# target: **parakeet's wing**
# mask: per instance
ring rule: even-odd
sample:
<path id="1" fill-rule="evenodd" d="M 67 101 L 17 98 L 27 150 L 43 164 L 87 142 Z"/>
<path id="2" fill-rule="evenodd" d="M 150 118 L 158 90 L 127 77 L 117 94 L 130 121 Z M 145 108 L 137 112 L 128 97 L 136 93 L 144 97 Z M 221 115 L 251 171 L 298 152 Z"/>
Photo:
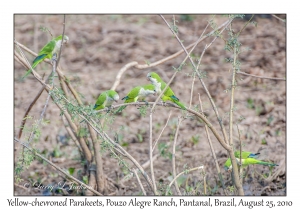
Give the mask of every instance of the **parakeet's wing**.
<path id="1" fill-rule="evenodd" d="M 250 152 L 242 151 L 242 155 L 241 157 L 242 159 L 251 158 L 256 158 L 258 157 L 260 153 L 254 153 Z M 240 158 L 240 151 L 235 151 L 235 157 Z"/>
<path id="2" fill-rule="evenodd" d="M 141 87 L 145 88 L 143 89 L 151 90 L 155 90 L 155 86 L 152 84 L 148 84 Z"/>
<path id="3" fill-rule="evenodd" d="M 138 87 L 134 87 L 128 94 L 127 97 L 128 97 L 125 102 L 125 103 L 136 102 L 138 98 L 139 91 L 141 88 L 141 86 L 136 86 Z"/>
<path id="4" fill-rule="evenodd" d="M 46 58 L 47 58 L 51 59 L 52 55 L 52 51 L 54 50 L 56 43 L 57 42 L 53 40 L 51 41 L 45 45 L 39 53 L 38 55 L 33 62 L 32 67 L 33 68 L 35 68 L 38 63 L 39 63 Z"/>
<path id="5" fill-rule="evenodd" d="M 167 96 L 171 97 L 172 95 L 175 96 L 175 94 L 174 93 L 170 87 L 168 87 L 164 93 L 165 96 Z M 164 91 L 162 90 L 166 87 L 166 83 L 165 82 L 161 82 L 161 91 Z M 178 100 L 179 100 L 176 96 L 175 98 Z"/>
<path id="6" fill-rule="evenodd" d="M 103 109 L 105 106 L 104 102 L 106 101 L 106 96 L 107 98 L 106 92 L 102 92 L 104 93 L 101 93 L 96 102 L 94 106 L 95 111 L 96 110 Z"/>

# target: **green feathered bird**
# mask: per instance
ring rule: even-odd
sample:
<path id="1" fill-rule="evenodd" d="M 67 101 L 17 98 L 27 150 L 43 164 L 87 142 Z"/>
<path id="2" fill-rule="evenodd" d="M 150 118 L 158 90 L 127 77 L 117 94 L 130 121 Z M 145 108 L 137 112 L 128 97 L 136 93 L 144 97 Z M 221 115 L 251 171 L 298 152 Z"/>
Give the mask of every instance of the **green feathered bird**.
<path id="1" fill-rule="evenodd" d="M 155 87 L 157 93 L 160 94 L 166 86 L 166 84 L 160 77 L 157 73 L 153 72 L 149 72 L 147 75 L 147 77 Z M 164 102 L 169 101 L 170 101 L 176 104 L 180 107 L 185 110 L 186 109 L 185 107 L 179 100 L 175 95 L 171 88 L 169 86 L 163 94 L 161 98 Z"/>
<path id="2" fill-rule="evenodd" d="M 50 59 L 52 59 L 52 57 L 55 53 L 57 57 L 58 56 L 57 54 L 59 51 L 61 46 L 62 36 L 62 35 L 57 36 L 59 37 L 54 38 L 44 46 L 38 54 L 38 55 L 34 60 L 32 64 L 32 69 L 33 69 L 41 62 L 47 58 Z M 29 68 L 23 77 L 22 77 L 23 79 L 30 74 L 32 70 L 30 69 Z M 63 44 L 67 43 L 69 40 L 68 36 L 64 35 Z"/>
<path id="3" fill-rule="evenodd" d="M 266 162 L 259 160 L 258 160 L 254 158 L 248 157 L 249 158 L 241 159 L 242 163 L 242 168 L 246 167 L 250 165 L 256 164 L 270 166 L 277 166 L 279 165 L 270 162 Z M 224 165 L 224 168 L 227 172 L 227 170 L 231 170 L 232 167 L 231 160 L 232 159 L 228 158 Z M 238 158 L 236 158 L 237 162 L 238 164 L 240 160 L 239 156 Z M 242 155 L 243 157 L 243 154 Z"/>
<path id="4" fill-rule="evenodd" d="M 113 90 L 107 90 L 100 94 L 95 104 L 93 109 L 96 110 L 100 110 L 105 108 L 106 107 L 110 107 L 115 100 L 116 103 L 119 99 L 119 96 L 117 92 Z"/>
<path id="5" fill-rule="evenodd" d="M 148 102 L 144 99 L 151 94 L 155 94 L 156 93 L 155 86 L 151 84 L 147 84 L 149 85 L 139 86 L 137 86 L 130 90 L 130 92 L 121 100 L 125 100 L 124 103 L 130 103 L 139 101 L 143 101 Z M 117 113 L 122 111 L 122 110 L 126 108 L 126 105 L 122 106 L 115 112 Z"/>

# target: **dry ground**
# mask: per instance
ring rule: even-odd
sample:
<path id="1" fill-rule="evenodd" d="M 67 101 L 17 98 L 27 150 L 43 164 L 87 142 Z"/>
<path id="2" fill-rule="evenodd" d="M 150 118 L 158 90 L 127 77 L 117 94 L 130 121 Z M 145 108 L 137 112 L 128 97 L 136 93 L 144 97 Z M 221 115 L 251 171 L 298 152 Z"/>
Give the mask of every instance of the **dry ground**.
<path id="1" fill-rule="evenodd" d="M 160 17 L 156 15 L 67 15 L 65 32 L 70 38 L 69 44 L 63 48 L 60 65 L 76 89 L 81 94 L 85 105 L 94 104 L 97 97 L 102 91 L 111 88 L 120 69 L 129 62 L 136 61 L 141 64 L 156 62 L 182 49 Z M 245 195 L 286 195 L 286 82 L 239 75 L 235 97 L 234 119 L 236 123 L 241 116 L 246 117 L 239 125 L 244 150 L 262 153 L 260 158 L 279 164 L 270 176 L 268 167 L 258 165 L 250 168 L 244 183 Z M 250 23 L 239 37 L 244 48 L 252 48 L 240 55 L 241 71 L 255 75 L 282 78 L 286 76 L 286 28 L 284 23 L 274 18 L 264 18 L 256 17 L 257 27 Z M 177 172 L 183 171 L 186 167 L 191 168 L 204 165 L 206 171 L 209 194 L 223 194 L 209 147 L 203 123 L 192 117 L 182 122 L 177 143 L 176 161 Z M 43 125 L 41 136 L 34 146 L 48 158 L 61 167 L 66 169 L 75 167 L 75 176 L 81 179 L 86 171 L 80 161 L 77 148 L 69 138 L 59 115 L 60 111 L 51 100 L 44 118 L 50 121 L 48 125 Z M 231 65 L 224 60 L 233 56 L 224 50 L 224 41 L 218 38 L 204 55 L 200 69 L 208 73 L 204 81 L 214 99 L 228 132 L 228 114 L 230 102 L 230 91 L 225 91 L 230 88 L 231 76 Z M 120 142 L 141 164 L 148 160 L 149 120 L 148 113 L 144 118 L 134 105 L 125 109 L 121 115 L 117 115 L 111 127 L 111 135 L 118 131 Z M 47 27 L 55 37 L 62 33 L 63 15 L 15 15 L 15 39 L 37 53 L 50 38 L 49 33 L 39 30 L 40 26 Z M 26 70 L 19 63 L 15 62 L 14 87 L 15 136 L 19 131 L 20 123 L 27 108 L 42 86 L 31 75 L 22 82 L 20 78 Z M 31 188 L 26 190 L 21 187 L 28 182 L 37 182 L 46 185 L 55 185 L 65 179 L 50 166 L 36 160 L 21 175 L 23 181 L 15 186 L 15 195 L 60 195 L 62 192 L 52 192 Z M 122 99 L 132 87 L 147 83 L 146 74 L 151 71 L 158 72 L 166 82 L 173 74 L 173 66 L 177 68 L 185 56 L 181 55 L 153 68 L 142 70 L 131 68 L 125 72 L 116 90 Z M 192 21 L 184 20 L 184 16 L 176 15 L 180 38 L 186 46 L 194 42 L 199 38 L 211 16 L 207 15 L 192 15 Z M 178 110 L 164 107 L 157 107 L 154 116 L 154 140 L 158 136 L 172 109 L 172 113 L 169 123 L 160 140 L 163 143 L 172 143 L 178 117 L 183 113 Z M 189 62 L 170 85 L 177 97 L 184 103 L 189 105 L 192 79 L 192 69 Z M 156 180 L 161 182 L 163 186 L 169 183 L 172 171 L 171 160 L 167 157 L 159 156 L 154 163 Z M 211 122 L 220 130 L 214 113 L 199 81 L 196 78 L 192 106 L 198 105 L 198 93 L 201 95 L 205 112 Z M 104 169 L 107 176 L 117 182 L 125 176 L 115 160 L 108 153 L 104 153 Z M 186 176 L 180 190 L 188 190 L 188 186 L 199 189 L 196 194 L 203 194 L 203 176 L 196 171 Z M 228 155 L 211 133 L 210 134 L 227 188 L 231 185 L 229 174 L 223 170 L 223 165 Z M 124 183 L 124 187 L 115 191 L 115 187 L 110 186 L 109 193 L 115 192 L 119 195 L 139 195 L 141 192 L 135 177 Z M 38 119 L 45 102 L 47 95 L 45 91 L 31 110 L 30 115 Z M 199 57 L 206 44 L 211 43 L 212 36 L 198 45 L 192 55 Z M 38 73 L 48 75 L 51 67 L 43 62 L 37 68 Z M 239 31 L 246 21 L 238 19 L 233 22 L 234 31 Z M 216 24 L 221 25 L 227 18 L 219 15 L 215 19 Z M 20 146 L 15 144 L 15 163 L 20 154 Z M 234 144 L 238 145 L 238 132 L 234 126 Z M 166 14 L 165 19 L 171 22 L 172 16 Z M 27 54 L 30 62 L 35 58 L 31 55 Z M 68 192 L 73 195 L 81 193 Z M 227 30 L 223 34 L 227 38 Z M 212 30 L 210 26 L 206 33 Z M 149 167 L 145 170 L 150 173 Z M 25 134 L 20 138 L 24 140 Z"/>

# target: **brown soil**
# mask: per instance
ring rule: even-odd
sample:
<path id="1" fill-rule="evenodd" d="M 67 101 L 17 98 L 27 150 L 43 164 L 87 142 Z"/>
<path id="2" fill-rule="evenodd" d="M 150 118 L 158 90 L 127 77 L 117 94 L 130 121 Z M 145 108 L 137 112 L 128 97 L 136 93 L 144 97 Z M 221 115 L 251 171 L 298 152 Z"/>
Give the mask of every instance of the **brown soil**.
<path id="1" fill-rule="evenodd" d="M 85 105 L 93 104 L 100 93 L 111 88 L 120 69 L 129 62 L 136 61 L 140 64 L 156 62 L 182 49 L 160 17 L 156 15 L 67 15 L 65 32 L 71 41 L 63 49 L 60 65 L 76 89 L 81 95 Z M 234 119 L 236 123 L 241 116 L 246 117 L 239 125 L 244 151 L 260 152 L 263 160 L 273 162 L 279 165 L 273 169 L 271 175 L 269 167 L 259 165 L 251 166 L 244 182 L 245 195 L 286 195 L 286 82 L 252 77 L 238 74 L 235 101 Z M 255 75 L 282 78 L 286 77 L 286 24 L 277 19 L 256 17 L 257 27 L 250 23 L 241 34 L 239 39 L 244 49 L 252 48 L 240 54 L 241 71 Z M 215 165 L 206 136 L 204 124 L 192 116 L 181 123 L 176 149 L 176 165 L 178 173 L 188 168 L 193 168 L 201 165 L 205 167 L 209 195 L 224 195 L 223 191 L 219 182 Z M 69 137 L 60 116 L 60 111 L 51 100 L 44 117 L 50 123 L 41 127 L 41 136 L 33 146 L 61 168 L 75 168 L 74 176 L 80 179 L 85 175 L 85 169 L 78 158 L 80 157 L 77 148 Z M 205 52 L 200 68 L 206 75 L 204 81 L 214 100 L 228 132 L 229 123 L 230 90 L 232 66 L 224 60 L 233 56 L 224 49 L 224 41 L 219 38 Z M 135 106 L 129 106 L 115 118 L 109 134 L 112 138 L 117 131 L 120 142 L 128 152 L 142 164 L 148 161 L 149 119 L 149 110 L 144 118 Z M 54 37 L 61 34 L 63 17 L 59 15 L 15 15 L 15 39 L 35 52 L 39 51 L 50 38 L 49 33 L 39 30 L 40 25 L 49 28 Z M 62 195 L 59 191 L 50 192 L 32 187 L 28 190 L 21 188 L 26 183 L 41 182 L 44 186 L 64 182 L 64 177 L 50 166 L 36 160 L 21 175 L 22 180 L 15 188 L 15 195 Z M 21 121 L 27 108 L 41 88 L 41 84 L 31 75 L 23 81 L 19 80 L 25 72 L 25 68 L 15 61 L 14 88 L 15 134 L 17 135 Z M 182 54 L 177 57 L 153 68 L 142 70 L 131 68 L 125 72 L 116 90 L 122 99 L 132 87 L 148 83 L 145 75 L 151 71 L 157 72 L 165 81 L 169 81 L 174 71 L 172 67 L 178 67 L 186 55 Z M 177 117 L 183 113 L 176 109 L 158 106 L 153 117 L 153 136 L 157 138 L 172 110 L 172 114 L 169 123 L 159 142 L 171 143 L 168 152 L 172 150 L 173 137 L 176 129 Z M 186 47 L 199 38 L 211 16 L 205 15 L 192 15 L 193 21 L 182 20 L 184 16 L 176 15 L 180 38 Z M 170 85 L 178 98 L 188 106 L 190 100 L 191 85 L 193 80 L 191 76 L 192 70 L 190 63 L 187 64 Z M 158 188 L 166 186 L 172 178 L 172 167 L 170 158 L 159 156 L 154 163 L 156 181 L 161 183 Z M 198 94 L 200 93 L 206 115 L 221 135 L 216 117 L 200 82 L 196 78 L 193 94 L 192 106 L 198 105 Z M 109 152 L 103 154 L 105 174 L 116 183 L 126 176 L 115 159 L 111 158 Z M 187 179 L 181 186 L 181 191 L 198 186 L 197 191 L 189 194 L 203 195 L 203 175 L 196 171 L 183 176 Z M 117 195 L 139 195 L 141 192 L 135 177 L 123 183 L 124 187 L 117 189 L 109 184 L 109 193 L 116 192 Z M 232 185 L 229 174 L 222 167 L 228 156 L 211 132 L 210 134 L 227 188 Z M 45 91 L 30 111 L 30 116 L 34 116 L 34 120 L 28 120 L 28 126 L 38 119 L 45 103 L 47 95 Z M 193 56 L 199 57 L 205 46 L 211 42 L 214 37 L 209 37 L 195 48 Z M 41 75 L 50 73 L 50 65 L 43 63 L 36 68 Z M 233 23 L 234 32 L 239 31 L 246 22 L 237 18 Z M 234 125 L 234 143 L 238 148 L 239 140 L 237 129 Z M 226 17 L 218 16 L 214 19 L 218 25 L 226 21 Z M 20 145 L 16 144 L 15 158 L 20 157 Z M 150 192 L 145 181 L 141 178 L 146 190 Z M 166 19 L 171 22 L 172 15 L 165 15 Z M 70 192 L 66 193 L 79 196 L 80 192 Z M 26 53 L 30 62 L 35 58 Z M 23 133 L 23 141 L 28 133 Z M 226 30 L 223 37 L 228 37 Z M 212 30 L 210 26 L 206 33 Z M 150 174 L 149 166 L 146 171 Z M 149 101 L 155 100 L 153 96 Z M 156 148 L 154 153 L 159 153 Z"/>

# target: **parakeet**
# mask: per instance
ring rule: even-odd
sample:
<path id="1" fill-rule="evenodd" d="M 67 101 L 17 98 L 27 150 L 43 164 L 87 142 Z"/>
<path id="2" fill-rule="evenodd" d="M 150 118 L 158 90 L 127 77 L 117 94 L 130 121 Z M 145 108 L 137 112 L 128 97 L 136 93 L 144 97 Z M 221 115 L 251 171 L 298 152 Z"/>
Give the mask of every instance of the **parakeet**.
<path id="1" fill-rule="evenodd" d="M 256 158 L 258 157 L 260 153 L 254 153 L 243 151 L 242 152 L 242 157 L 241 157 L 242 159 L 251 158 Z M 235 151 L 234 154 L 236 158 L 240 158 L 240 151 Z"/>
<path id="2" fill-rule="evenodd" d="M 119 99 L 119 96 L 117 92 L 113 90 L 108 90 L 100 94 L 95 104 L 93 109 L 96 110 L 100 110 L 105 108 L 106 107 L 110 107 L 115 100 L 116 103 Z"/>
<path id="3" fill-rule="evenodd" d="M 160 77 L 157 73 L 153 72 L 149 72 L 147 75 L 147 77 L 155 87 L 155 89 L 158 94 L 161 93 L 166 86 L 166 84 Z M 161 98 L 164 102 L 168 100 L 176 104 L 181 107 L 181 108 L 185 110 L 186 109 L 185 107 L 179 100 L 175 95 L 171 88 L 169 86 L 163 94 Z"/>
<path id="4" fill-rule="evenodd" d="M 261 161 L 262 160 L 258 160 L 254 158 L 252 158 L 248 157 L 250 158 L 241 159 L 242 163 L 242 166 L 243 168 L 247 166 L 255 164 L 271 166 L 278 166 L 278 165 L 273 163 Z M 229 157 L 225 163 L 224 168 L 226 171 L 232 168 L 231 160 Z M 241 158 L 236 158 L 236 159 L 239 164 L 240 159 Z M 243 157 L 243 154 L 242 155 Z"/>
<path id="5" fill-rule="evenodd" d="M 62 36 L 62 35 L 57 36 L 59 37 L 54 38 L 44 46 L 38 54 L 38 55 L 34 60 L 32 65 L 32 69 L 33 69 L 42 61 L 47 58 L 50 59 L 51 59 L 53 55 L 58 53 L 61 46 Z M 68 42 L 69 40 L 68 36 L 64 35 L 63 44 Z M 23 77 L 24 78 L 30 74 L 31 73 L 31 69 L 29 69 Z"/>
<path id="6" fill-rule="evenodd" d="M 155 86 L 151 84 L 147 84 L 149 85 L 139 86 L 137 86 L 132 89 L 131 90 L 122 100 L 125 100 L 124 103 L 129 103 L 139 101 L 145 101 L 145 99 L 148 95 L 156 93 Z M 120 112 L 124 109 L 126 108 L 125 104 L 124 106 L 121 106 L 116 112 L 116 113 Z"/>

